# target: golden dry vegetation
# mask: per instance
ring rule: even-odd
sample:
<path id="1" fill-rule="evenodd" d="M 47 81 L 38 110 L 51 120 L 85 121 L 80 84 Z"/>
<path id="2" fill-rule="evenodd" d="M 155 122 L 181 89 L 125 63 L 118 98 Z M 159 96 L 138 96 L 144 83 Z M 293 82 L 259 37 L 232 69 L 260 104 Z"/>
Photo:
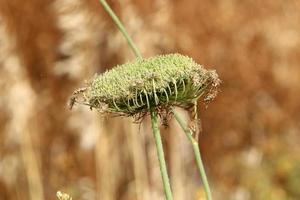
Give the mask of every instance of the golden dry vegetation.
<path id="1" fill-rule="evenodd" d="M 140 126 L 126 118 L 103 118 L 82 105 L 69 112 L 66 102 L 74 89 L 83 85 L 84 81 L 112 66 L 134 59 L 133 54 L 109 17 L 96 0 L 26 0 L 0 0 L 0 199 L 36 200 L 55 199 L 56 191 L 60 190 L 69 193 L 74 199 L 91 200 L 96 199 L 107 200 L 164 199 L 155 148 L 147 117 Z M 110 0 L 110 4 L 121 18 L 142 53 L 146 57 L 164 53 L 177 52 L 188 55 L 206 67 L 216 69 L 223 82 L 218 97 L 206 109 L 203 104 L 198 107 L 204 128 L 199 140 L 214 198 L 218 200 L 293 200 L 300 199 L 300 97 L 300 2 L 296 0 L 210 0 L 154 0 L 128 0 L 120 1 Z M 161 129 L 175 200 L 204 199 L 204 194 L 194 160 L 191 147 L 176 123 L 172 121 L 168 129 Z"/>

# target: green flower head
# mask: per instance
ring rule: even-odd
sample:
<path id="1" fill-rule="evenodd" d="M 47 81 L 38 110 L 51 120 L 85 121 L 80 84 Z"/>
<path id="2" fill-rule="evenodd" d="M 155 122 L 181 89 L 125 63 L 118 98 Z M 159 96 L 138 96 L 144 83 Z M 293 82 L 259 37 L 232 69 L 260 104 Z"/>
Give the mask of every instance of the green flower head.
<path id="1" fill-rule="evenodd" d="M 174 106 L 185 108 L 190 108 L 201 96 L 206 101 L 210 101 L 216 96 L 218 87 L 220 83 L 218 76 L 215 71 L 207 70 L 202 67 L 189 57 L 178 54 L 169 54 L 167 55 L 161 55 L 145 59 L 137 59 L 132 62 L 117 66 L 100 75 L 96 75 L 87 85 L 85 88 L 75 91 L 71 99 L 71 108 L 75 102 L 88 105 L 91 109 L 95 108 L 104 113 L 112 113 L 122 115 L 133 116 L 137 114 L 144 114 L 148 113 L 149 109 L 167 110 Z"/>

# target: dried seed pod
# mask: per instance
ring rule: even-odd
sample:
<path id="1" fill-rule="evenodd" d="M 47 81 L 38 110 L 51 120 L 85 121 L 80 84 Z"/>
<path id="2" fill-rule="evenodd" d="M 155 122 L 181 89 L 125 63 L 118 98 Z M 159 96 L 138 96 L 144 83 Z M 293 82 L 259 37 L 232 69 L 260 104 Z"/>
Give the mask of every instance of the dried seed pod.
<path id="1" fill-rule="evenodd" d="M 148 112 L 150 108 L 154 108 L 160 111 L 168 111 L 171 107 L 176 106 L 184 108 L 190 108 L 199 97 L 203 96 L 205 100 L 211 100 L 215 97 L 220 81 L 215 71 L 205 69 L 189 57 L 178 54 L 169 54 L 167 55 L 161 55 L 145 59 L 137 59 L 132 62 L 117 66 L 100 75 L 95 76 L 87 85 L 84 90 L 74 93 L 72 97 L 72 103 L 76 102 L 84 104 L 97 109 L 105 113 L 112 113 L 120 115 L 134 116 L 136 115 L 140 116 Z"/>

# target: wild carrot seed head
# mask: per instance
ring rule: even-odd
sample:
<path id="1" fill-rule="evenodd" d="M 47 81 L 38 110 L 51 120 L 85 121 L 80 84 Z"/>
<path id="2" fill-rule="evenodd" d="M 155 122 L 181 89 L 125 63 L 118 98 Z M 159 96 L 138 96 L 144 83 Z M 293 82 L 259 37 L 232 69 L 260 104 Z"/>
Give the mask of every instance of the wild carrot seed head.
<path id="1" fill-rule="evenodd" d="M 145 59 L 137 59 L 132 62 L 117 66 L 96 77 L 90 81 L 85 89 L 73 94 L 72 101 L 82 103 L 88 105 L 92 108 L 95 108 L 103 112 L 120 114 L 121 115 L 134 115 L 148 112 L 150 108 L 165 109 L 175 106 L 186 108 L 190 107 L 199 97 L 203 96 L 205 100 L 209 101 L 215 97 L 220 81 L 215 71 L 205 69 L 189 57 L 178 54 L 170 54 L 166 55 L 161 55 Z"/>

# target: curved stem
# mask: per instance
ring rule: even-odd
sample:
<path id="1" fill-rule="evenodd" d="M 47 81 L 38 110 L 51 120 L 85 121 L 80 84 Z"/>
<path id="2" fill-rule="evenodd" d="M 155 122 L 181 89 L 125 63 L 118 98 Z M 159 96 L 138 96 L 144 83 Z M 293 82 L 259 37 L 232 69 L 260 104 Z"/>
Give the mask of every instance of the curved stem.
<path id="1" fill-rule="evenodd" d="M 129 45 L 136 56 L 136 57 L 141 58 L 143 58 L 142 57 L 139 51 L 129 35 L 121 22 L 110 7 L 105 0 L 99 0 L 102 5 L 107 12 L 113 20 L 114 22 L 117 26 L 120 31 L 121 31 L 125 38 L 128 44 Z"/>
<path id="2" fill-rule="evenodd" d="M 163 146 L 162 143 L 159 129 L 157 119 L 157 114 L 155 110 L 153 109 L 151 109 L 150 113 L 153 133 L 155 140 L 156 146 L 159 162 L 161 174 L 163 182 L 164 189 L 166 197 L 167 200 L 172 200 L 173 198 L 171 189 L 168 176 L 165 159 L 164 156 Z"/>
<path id="3" fill-rule="evenodd" d="M 179 113 L 173 112 L 175 117 L 175 118 L 185 133 L 187 137 L 190 141 L 192 145 L 194 153 L 196 160 L 197 166 L 202 180 L 205 192 L 206 198 L 208 200 L 212 200 L 212 197 L 209 185 L 207 178 L 202 160 L 198 142 L 195 140 L 190 129 L 187 126 L 178 114 Z"/>

